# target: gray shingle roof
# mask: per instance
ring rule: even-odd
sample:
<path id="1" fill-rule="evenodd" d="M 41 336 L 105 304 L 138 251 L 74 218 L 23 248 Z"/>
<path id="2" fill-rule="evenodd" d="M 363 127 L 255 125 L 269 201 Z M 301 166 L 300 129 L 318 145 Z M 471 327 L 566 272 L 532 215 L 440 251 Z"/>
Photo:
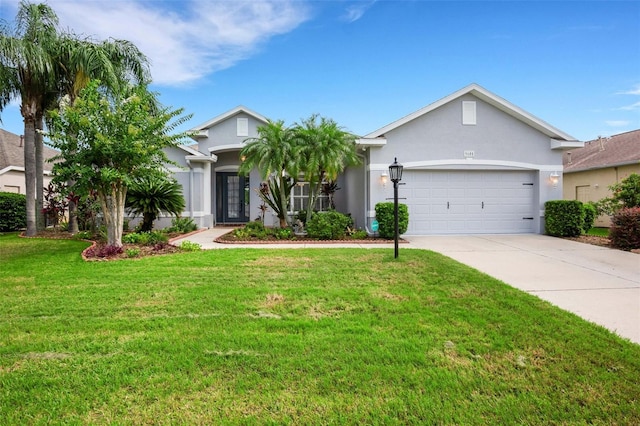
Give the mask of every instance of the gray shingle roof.
<path id="1" fill-rule="evenodd" d="M 10 166 L 19 167 L 24 167 L 24 151 L 23 144 L 21 144 L 20 136 L 0 128 L 0 170 Z M 49 163 L 45 160 L 52 158 L 59 153 L 57 151 L 45 146 L 43 151 L 43 155 L 45 159 L 44 169 L 50 171 L 52 167 L 51 163 Z"/>
<path id="2" fill-rule="evenodd" d="M 568 173 L 596 169 L 626 165 L 631 164 L 640 164 L 640 129 L 605 138 L 601 138 L 586 142 L 584 147 L 570 150 L 563 154 L 564 173 Z"/>

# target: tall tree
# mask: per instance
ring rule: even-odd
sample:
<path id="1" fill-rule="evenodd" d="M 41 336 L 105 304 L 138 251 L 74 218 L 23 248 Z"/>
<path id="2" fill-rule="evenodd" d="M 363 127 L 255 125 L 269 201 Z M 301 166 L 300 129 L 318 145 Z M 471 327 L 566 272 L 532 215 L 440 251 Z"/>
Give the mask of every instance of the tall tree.
<path id="1" fill-rule="evenodd" d="M 298 152 L 297 158 L 298 164 L 298 172 L 304 175 L 304 179 L 309 185 L 309 193 L 306 211 L 308 222 L 312 214 L 316 201 L 322 190 L 323 183 L 335 180 L 345 167 L 357 164 L 359 160 L 356 154 L 355 145 L 355 136 L 341 128 L 334 120 L 314 115 L 293 126 Z"/>
<path id="2" fill-rule="evenodd" d="M 58 19 L 53 10 L 46 4 L 32 4 L 23 0 L 20 4 L 14 28 L 3 25 L 0 35 L 0 76 L 2 80 L 0 84 L 0 108 L 5 107 L 9 100 L 20 97 L 21 101 L 20 111 L 24 121 L 24 147 L 25 179 L 27 210 L 27 236 L 34 236 L 37 232 L 36 209 L 36 190 L 42 192 L 42 188 L 36 188 L 36 130 L 41 122 L 47 94 L 54 90 L 56 80 L 52 79 L 54 67 L 53 54 L 58 38 Z"/>
<path id="3" fill-rule="evenodd" d="M 244 160 L 239 170 L 241 174 L 247 174 L 254 168 L 258 168 L 262 179 L 268 182 L 267 189 L 258 193 L 274 210 L 279 219 L 280 227 L 284 228 L 290 225 L 290 219 L 288 215 L 290 194 L 297 175 L 296 151 L 294 135 L 291 129 L 285 126 L 283 120 L 275 121 L 268 121 L 267 125 L 257 127 L 258 137 L 246 139 L 246 144 L 239 154 Z"/>
<path id="4" fill-rule="evenodd" d="M 125 203 L 128 188 L 132 182 L 146 175 L 159 173 L 169 161 L 163 149 L 177 145 L 186 139 L 187 133 L 170 134 L 175 128 L 188 120 L 190 116 L 179 117 L 183 111 L 160 107 L 155 95 L 147 90 L 146 85 L 133 86 L 107 96 L 101 88 L 99 81 L 92 81 L 81 92 L 74 105 L 68 105 L 60 110 L 51 112 L 51 124 L 49 136 L 53 146 L 61 151 L 60 162 L 54 165 L 54 181 L 59 182 L 75 181 L 78 187 L 95 190 L 100 201 L 107 230 L 108 245 L 122 246 L 122 237 Z"/>
<path id="5" fill-rule="evenodd" d="M 99 79 L 107 92 L 117 92 L 130 83 L 143 84 L 150 80 L 150 76 L 147 57 L 133 44 L 124 40 L 116 40 L 112 39 L 100 42 L 96 42 L 88 38 L 83 38 L 70 34 L 66 34 L 61 37 L 56 56 L 56 69 L 59 88 L 59 95 L 67 105 L 73 105 L 81 90 L 93 79 Z M 69 204 L 69 232 L 73 234 L 78 232 L 78 227 L 76 197 L 70 197 Z M 71 181 L 66 184 L 73 190 L 74 183 Z"/>

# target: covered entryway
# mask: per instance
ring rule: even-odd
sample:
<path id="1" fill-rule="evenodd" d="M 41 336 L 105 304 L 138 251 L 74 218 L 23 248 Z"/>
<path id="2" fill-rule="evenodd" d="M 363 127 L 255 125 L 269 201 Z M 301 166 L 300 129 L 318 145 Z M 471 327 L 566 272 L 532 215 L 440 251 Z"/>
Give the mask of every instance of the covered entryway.
<path id="1" fill-rule="evenodd" d="M 236 173 L 216 173 L 216 219 L 217 223 L 226 224 L 232 224 L 248 222 L 250 213 L 249 204 L 249 179 Z"/>
<path id="2" fill-rule="evenodd" d="M 409 225 L 407 235 L 515 233 L 534 233 L 535 212 L 534 205 L 535 182 L 533 171 L 477 170 L 470 171 L 450 170 L 405 170 L 402 181 L 407 184 L 401 187 L 400 193 L 409 209 Z"/>

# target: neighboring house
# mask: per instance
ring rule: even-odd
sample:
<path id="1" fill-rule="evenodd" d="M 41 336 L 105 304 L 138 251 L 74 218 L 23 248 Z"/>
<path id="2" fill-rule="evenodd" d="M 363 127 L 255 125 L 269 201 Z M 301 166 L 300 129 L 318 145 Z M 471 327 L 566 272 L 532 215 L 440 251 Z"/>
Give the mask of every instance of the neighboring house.
<path id="1" fill-rule="evenodd" d="M 609 186 L 619 182 L 634 173 L 640 174 L 640 129 L 604 138 L 602 137 L 585 143 L 585 147 L 565 152 L 563 159 L 564 169 L 564 177 L 563 190 L 565 199 L 583 201 L 581 202 L 598 201 L 612 195 Z M 596 220 L 595 225 L 600 226 L 610 226 L 610 220 L 608 216 L 601 216 Z"/>
<path id="2" fill-rule="evenodd" d="M 383 181 L 395 156 L 404 167 L 400 196 L 409 209 L 409 235 L 491 233 L 542 233 L 544 229 L 544 202 L 562 197 L 562 150 L 580 147 L 583 143 L 481 87 L 473 84 L 357 140 L 357 152 L 362 161 L 362 165 L 348 168 L 338 180 L 339 191 L 334 196 L 337 209 L 352 216 L 357 227 L 369 230 L 375 215 L 375 204 L 389 200 L 393 195 L 393 184 Z M 171 169 L 183 186 L 187 210 L 183 216 L 191 216 L 199 226 L 242 223 L 260 217 L 260 200 L 255 192 L 262 180 L 255 169 L 248 177 L 237 176 L 241 160 L 239 154 L 245 139 L 257 136 L 257 127 L 266 123 L 266 118 L 244 107 L 238 107 L 195 127 L 197 147 L 182 147 L 168 150 L 169 157 L 183 167 Z M 294 188 L 293 210 L 305 197 L 304 183 Z M 277 223 L 272 214 L 267 213 L 266 225 Z"/>
<path id="3" fill-rule="evenodd" d="M 25 181 L 24 154 L 24 144 L 22 136 L 0 129 L 0 192 L 9 192 L 25 194 L 26 190 Z M 43 152 L 43 156 L 45 160 L 44 169 L 44 185 L 47 186 L 51 180 L 51 174 L 52 164 L 46 161 L 58 154 L 58 152 L 45 146 Z"/>

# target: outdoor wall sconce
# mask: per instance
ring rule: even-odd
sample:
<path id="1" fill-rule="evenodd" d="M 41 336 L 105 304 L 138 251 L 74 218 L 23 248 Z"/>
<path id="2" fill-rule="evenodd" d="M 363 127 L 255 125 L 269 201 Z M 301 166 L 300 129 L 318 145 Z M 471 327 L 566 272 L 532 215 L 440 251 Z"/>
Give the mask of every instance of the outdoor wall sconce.
<path id="1" fill-rule="evenodd" d="M 382 172 L 380 177 L 380 181 L 383 187 L 386 187 L 386 185 L 388 181 L 388 175 L 386 172 Z"/>
<path id="2" fill-rule="evenodd" d="M 402 178 L 403 170 L 403 166 L 397 162 L 397 158 L 394 158 L 394 163 L 389 166 L 389 172 L 390 178 L 394 185 L 394 225 L 395 229 L 394 242 L 394 258 L 398 258 L 399 252 L 399 224 L 398 201 L 398 185 Z"/>
<path id="3" fill-rule="evenodd" d="M 555 171 L 550 174 L 550 181 L 553 187 L 557 187 L 559 179 L 559 174 Z"/>

